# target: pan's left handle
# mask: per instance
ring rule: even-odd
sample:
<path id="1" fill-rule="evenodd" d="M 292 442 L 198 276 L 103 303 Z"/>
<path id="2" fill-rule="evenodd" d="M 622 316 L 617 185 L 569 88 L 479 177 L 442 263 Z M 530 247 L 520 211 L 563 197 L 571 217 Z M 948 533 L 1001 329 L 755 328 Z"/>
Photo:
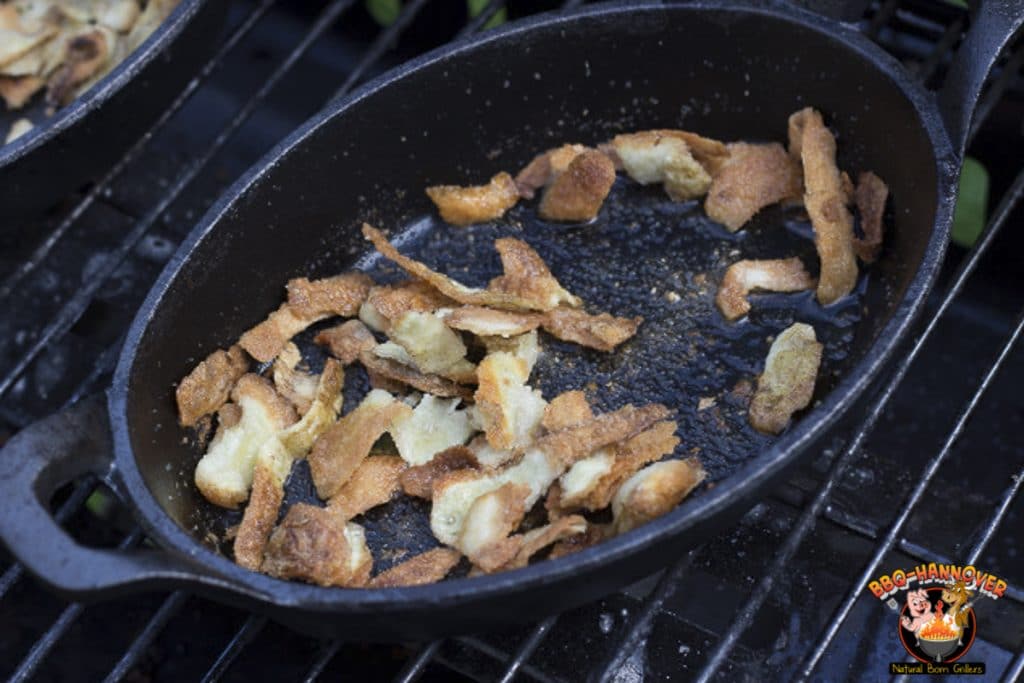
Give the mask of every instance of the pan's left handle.
<path id="1" fill-rule="evenodd" d="M 89 471 L 103 478 L 111 471 L 113 453 L 105 397 L 96 394 L 63 411 L 25 428 L 11 439 L 0 452 L 0 540 L 28 570 L 57 592 L 73 598 L 95 598 L 158 586 L 164 588 L 196 582 L 196 571 L 180 558 L 160 550 L 107 550 L 82 546 L 69 536 L 52 517 L 48 504 L 58 487 Z"/>

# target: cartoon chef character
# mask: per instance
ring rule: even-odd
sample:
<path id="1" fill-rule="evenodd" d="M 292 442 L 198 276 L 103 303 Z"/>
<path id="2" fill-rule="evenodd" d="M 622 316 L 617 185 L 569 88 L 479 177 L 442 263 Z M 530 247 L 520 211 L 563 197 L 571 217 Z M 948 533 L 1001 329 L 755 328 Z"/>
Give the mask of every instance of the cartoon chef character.
<path id="1" fill-rule="evenodd" d="M 908 590 L 907 599 L 907 610 L 910 616 L 903 616 L 901 620 L 902 627 L 916 634 L 923 626 L 931 621 L 934 617 L 932 609 L 932 605 L 925 589 Z"/>

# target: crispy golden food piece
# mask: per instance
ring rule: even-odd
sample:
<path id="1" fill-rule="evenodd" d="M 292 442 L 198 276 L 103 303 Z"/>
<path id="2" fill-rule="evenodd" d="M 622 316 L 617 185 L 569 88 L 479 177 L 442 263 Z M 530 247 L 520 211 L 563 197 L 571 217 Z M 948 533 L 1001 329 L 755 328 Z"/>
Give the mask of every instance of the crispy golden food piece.
<path id="1" fill-rule="evenodd" d="M 434 483 L 453 471 L 466 469 L 475 470 L 479 469 L 480 465 L 472 451 L 464 446 L 459 445 L 450 447 L 436 454 L 424 464 L 410 467 L 401 473 L 400 480 L 402 490 L 408 495 L 428 500 L 432 499 Z"/>
<path id="2" fill-rule="evenodd" d="M 468 370 L 471 376 L 473 372 L 472 366 L 465 361 L 467 349 L 459 335 L 447 326 L 439 317 L 432 314 L 414 311 L 407 311 L 392 321 L 388 335 L 391 340 L 405 349 L 416 368 L 425 373 L 443 375 L 461 365 L 470 365 Z"/>
<path id="3" fill-rule="evenodd" d="M 476 498 L 469 509 L 455 545 L 472 563 L 485 571 L 493 571 L 511 560 L 517 549 L 514 542 L 510 543 L 509 536 L 519 527 L 527 511 L 526 501 L 530 494 L 530 486 L 509 482 Z"/>
<path id="4" fill-rule="evenodd" d="M 474 399 L 489 445 L 497 449 L 520 449 L 530 443 L 538 431 L 547 405 L 540 392 L 526 385 L 529 375 L 529 368 L 524 360 L 508 353 L 499 352 L 488 355 L 479 363 L 477 376 L 479 384 Z"/>
<path id="5" fill-rule="evenodd" d="M 562 287 L 538 253 L 527 242 L 514 238 L 505 238 L 495 239 L 495 246 L 501 259 L 504 274 L 489 282 L 488 291 L 514 296 L 535 303 L 537 310 L 548 311 L 563 304 L 578 308 L 583 302 Z"/>
<path id="6" fill-rule="evenodd" d="M 535 442 L 534 447 L 546 453 L 564 468 L 568 468 L 578 460 L 601 448 L 625 439 L 645 430 L 655 423 L 665 419 L 670 415 L 669 409 L 660 404 L 650 404 L 639 407 L 628 405 L 616 411 L 597 416 L 590 420 L 543 436 Z"/>
<path id="7" fill-rule="evenodd" d="M 405 586 L 424 585 L 441 581 L 460 561 L 461 555 L 458 551 L 448 548 L 438 547 L 415 556 L 383 572 L 369 581 L 368 588 L 384 588 Z"/>
<path id="8" fill-rule="evenodd" d="M 512 177 L 506 172 L 500 172 L 491 178 L 487 185 L 477 186 L 465 186 L 445 185 L 428 187 L 425 192 L 438 208 L 442 219 L 449 224 L 463 226 L 497 219 L 517 203 L 520 197 L 518 188 Z"/>
<path id="9" fill-rule="evenodd" d="M 516 551 L 511 560 L 499 568 L 502 572 L 527 566 L 532 556 L 549 546 L 586 533 L 588 525 L 586 519 L 578 515 L 570 515 L 561 518 L 549 524 L 513 537 L 509 540 L 517 545 Z"/>
<path id="10" fill-rule="evenodd" d="M 662 183 L 672 201 L 683 201 L 704 195 L 711 184 L 711 175 L 694 157 L 687 142 L 677 135 L 654 130 L 617 135 L 611 143 L 626 172 L 633 180 L 644 185 Z"/>
<path id="11" fill-rule="evenodd" d="M 290 280 L 287 285 L 288 306 L 299 318 L 314 318 L 334 316 L 351 317 L 356 315 L 374 283 L 366 273 L 354 272 L 311 281 L 304 277 Z"/>
<path id="12" fill-rule="evenodd" d="M 278 392 L 292 403 L 299 415 L 304 415 L 312 404 L 315 398 L 319 378 L 298 368 L 302 362 L 302 355 L 298 348 L 293 343 L 289 342 L 274 361 L 272 374 L 274 383 Z"/>
<path id="13" fill-rule="evenodd" d="M 317 344 L 327 347 L 332 356 L 340 360 L 343 365 L 349 365 L 357 361 L 362 352 L 372 350 L 378 343 L 370 330 L 360 320 L 348 320 L 342 324 L 320 331 L 313 340 Z"/>
<path id="14" fill-rule="evenodd" d="M 411 465 L 421 465 L 427 463 L 437 454 L 451 447 L 463 445 L 475 431 L 466 410 L 457 410 L 460 398 L 443 399 L 427 394 L 422 396 L 415 408 L 394 420 L 389 430 L 400 456 Z"/>
<path id="15" fill-rule="evenodd" d="M 643 321 L 643 317 L 627 318 L 620 318 L 607 313 L 593 315 L 577 309 L 558 308 L 548 312 L 545 316 L 542 325 L 545 330 L 557 338 L 601 351 L 610 352 L 617 346 L 635 335 L 640 325 Z"/>
<path id="16" fill-rule="evenodd" d="M 557 176 L 546 189 L 538 207 L 538 213 L 543 220 L 569 222 L 582 222 L 591 220 L 596 217 L 615 180 L 615 170 L 613 162 L 604 154 L 595 150 L 588 150 L 575 157 L 564 172 Z"/>
<path id="17" fill-rule="evenodd" d="M 553 398 L 546 408 L 542 420 L 542 426 L 549 432 L 557 431 L 582 424 L 594 418 L 593 413 L 584 393 L 578 390 L 565 392 Z"/>
<path id="18" fill-rule="evenodd" d="M 466 331 L 479 336 L 498 336 L 506 338 L 523 334 L 539 327 L 542 318 L 539 314 L 504 311 L 478 306 L 462 306 L 445 314 L 443 319 L 445 324 L 453 329 Z"/>
<path id="19" fill-rule="evenodd" d="M 387 503 L 400 489 L 400 477 L 408 465 L 400 457 L 388 455 L 375 455 L 368 457 L 358 466 L 349 479 L 330 500 L 327 508 L 336 512 L 344 519 L 350 519 L 374 507 Z"/>
<path id="20" fill-rule="evenodd" d="M 327 317 L 329 314 L 321 314 L 309 317 L 300 315 L 285 302 L 262 322 L 244 333 L 239 340 L 239 345 L 258 361 L 265 363 L 274 360 L 291 338 L 312 324 Z"/>
<path id="21" fill-rule="evenodd" d="M 669 512 L 698 485 L 705 479 L 706 473 L 696 457 L 685 460 L 671 460 L 652 464 L 639 471 L 622 484 L 612 501 L 613 523 L 615 533 L 622 534 Z"/>
<path id="22" fill-rule="evenodd" d="M 537 331 L 534 330 L 524 334 L 509 338 L 494 336 L 479 337 L 479 341 L 483 344 L 488 353 L 506 352 L 524 360 L 527 364 L 528 371 L 532 372 L 540 354 L 540 348 Z"/>
<path id="23" fill-rule="evenodd" d="M 502 449 L 491 446 L 488 442 L 485 434 L 480 434 L 471 440 L 467 446 L 476 459 L 482 467 L 490 469 L 496 469 L 515 459 L 520 453 L 513 449 Z"/>
<path id="24" fill-rule="evenodd" d="M 45 80 L 33 75 L 26 75 L 22 76 L 0 76 L 0 95 L 9 110 L 19 109 L 45 85 Z"/>
<path id="25" fill-rule="evenodd" d="M 22 58 L 37 47 L 52 38 L 59 31 L 55 21 L 33 21 L 31 17 L 23 17 L 17 5 L 12 2 L 0 5 L 0 67 L 6 67 L 10 64 Z"/>
<path id="26" fill-rule="evenodd" d="M 782 431 L 789 422 L 793 413 L 804 408 L 809 404 L 812 397 L 823 348 L 817 341 L 813 326 L 801 323 L 795 323 L 779 334 L 772 344 L 766 359 L 764 371 L 758 380 L 758 385 L 749 408 L 749 419 L 753 427 L 764 433 L 776 434 Z"/>
<path id="27" fill-rule="evenodd" d="M 329 499 L 335 496 L 369 454 L 373 445 L 392 425 L 401 415 L 410 413 L 411 409 L 386 392 L 375 390 L 370 392 L 356 408 L 332 425 L 316 440 L 308 457 L 313 482 L 319 496 L 323 499 Z"/>
<path id="28" fill-rule="evenodd" d="M 580 154 L 587 150 L 585 146 L 577 144 L 567 144 L 560 147 L 550 149 L 534 157 L 529 164 L 520 171 L 515 178 L 515 182 L 521 197 L 531 199 L 535 195 L 536 191 L 548 185 L 566 170 L 571 162 Z"/>
<path id="29" fill-rule="evenodd" d="M 218 349 L 197 365 L 179 384 L 176 390 L 176 398 L 180 424 L 185 427 L 194 426 L 200 418 L 214 412 L 227 401 L 236 382 L 248 369 L 248 359 L 240 347 L 232 346 L 226 351 Z"/>
<path id="30" fill-rule="evenodd" d="M 379 331 L 387 332 L 391 322 L 409 311 L 432 313 L 441 308 L 449 308 L 457 305 L 455 301 L 446 296 L 429 284 L 420 280 L 408 280 L 395 285 L 379 286 L 372 288 L 367 297 L 366 307 L 372 307 L 373 313 L 383 320 L 383 324 L 378 327 Z"/>
<path id="31" fill-rule="evenodd" d="M 790 131 L 799 136 L 799 143 L 791 138 L 791 151 L 798 148 L 803 168 L 805 188 L 804 203 L 815 231 L 815 243 L 821 263 L 817 294 L 818 301 L 825 306 L 849 294 L 856 284 L 858 271 L 853 244 L 853 217 L 847 207 L 847 199 L 836 163 L 836 143 L 832 133 L 825 127 L 820 113 L 811 108 L 806 108 L 790 116 Z"/>
<path id="32" fill-rule="evenodd" d="M 366 545 L 362 527 L 348 522 L 332 511 L 303 503 L 297 503 L 291 507 L 283 520 L 270 537 L 260 569 L 265 573 L 281 579 L 297 579 L 323 586 L 337 586 L 354 587 L 367 585 L 372 568 L 372 557 Z"/>
<path id="33" fill-rule="evenodd" d="M 730 150 L 727 145 L 715 139 L 707 138 L 692 132 L 674 129 L 657 129 L 650 132 L 667 137 L 674 137 L 680 139 L 686 143 L 691 154 L 712 177 L 716 176 L 730 157 Z"/>
<path id="34" fill-rule="evenodd" d="M 435 374 L 423 372 L 410 352 L 403 346 L 392 341 L 388 341 L 373 348 L 371 353 L 375 356 L 395 362 L 427 377 L 438 377 L 462 384 L 476 384 L 476 366 L 464 358 L 460 358 L 452 365 Z M 413 336 L 405 337 L 405 343 L 416 349 L 419 355 L 426 356 L 428 365 L 454 351 L 452 346 L 441 335 L 430 337 L 430 326 L 418 326 L 413 329 Z M 430 323 L 444 327 L 439 317 L 427 316 L 435 319 Z M 410 313 L 409 316 L 418 316 L 423 314 Z M 446 332 L 452 332 L 445 327 Z M 456 340 L 460 345 L 462 340 Z"/>
<path id="35" fill-rule="evenodd" d="M 883 216 L 888 195 L 888 187 L 878 176 L 871 172 L 864 172 L 859 175 L 857 185 L 853 195 L 860 217 L 861 227 L 864 234 L 863 238 L 854 238 L 854 249 L 859 258 L 866 263 L 873 263 L 877 258 L 882 246 L 884 230 Z"/>
<path id="36" fill-rule="evenodd" d="M 234 542 L 235 561 L 242 566 L 254 570 L 259 568 L 268 537 L 278 517 L 284 494 L 284 484 L 288 477 L 294 460 L 305 456 L 319 436 L 334 422 L 341 408 L 342 398 L 341 392 L 344 379 L 342 366 L 336 360 L 328 359 L 320 376 L 314 401 L 302 419 L 268 439 L 260 446 L 254 469 L 253 489 Z"/>
<path id="37" fill-rule="evenodd" d="M 747 297 L 748 293 L 757 290 L 779 292 L 795 292 L 814 288 L 815 281 L 806 271 L 801 261 L 797 256 L 786 259 L 762 260 L 742 260 L 729 266 L 716 295 L 716 305 L 727 320 L 734 321 L 746 315 L 751 310 L 751 305 Z"/>
<path id="38" fill-rule="evenodd" d="M 710 218 L 724 225 L 733 233 L 738 230 L 763 208 L 788 198 L 799 197 L 802 192 L 801 164 L 788 154 L 779 143 L 760 144 L 730 143 L 728 159 L 714 177 L 705 200 L 705 211 Z"/>
<path id="39" fill-rule="evenodd" d="M 421 391 L 441 397 L 456 397 L 471 401 L 473 394 L 473 389 L 445 377 L 423 373 L 411 366 L 390 359 L 379 357 L 372 352 L 363 352 L 360 356 L 360 360 L 370 374 L 372 379 L 374 375 L 406 385 Z"/>
<path id="40" fill-rule="evenodd" d="M 577 552 L 597 544 L 614 535 L 610 524 L 602 524 L 588 523 L 586 531 L 571 536 L 554 544 L 547 559 L 554 559 Z"/>
<path id="41" fill-rule="evenodd" d="M 267 440 L 296 421 L 297 417 L 291 405 L 274 390 L 270 382 L 256 374 L 247 374 L 239 378 L 230 396 L 241 411 L 241 418 L 233 427 L 219 430 L 207 451 L 197 465 L 195 473 L 195 482 L 201 493 L 211 502 L 222 507 L 235 508 L 248 498 L 253 476 L 253 469 L 259 450 Z"/>
<path id="42" fill-rule="evenodd" d="M 229 402 L 220 407 L 217 412 L 218 418 L 218 430 L 228 429 L 236 425 L 240 422 L 242 415 L 242 408 L 236 404 Z"/>
<path id="43" fill-rule="evenodd" d="M 83 30 L 66 41 L 60 67 L 48 78 L 46 102 L 53 106 L 63 106 L 70 102 L 78 92 L 80 86 L 91 81 L 109 61 L 114 47 L 114 37 L 111 31 L 102 26 L 87 30 Z"/>

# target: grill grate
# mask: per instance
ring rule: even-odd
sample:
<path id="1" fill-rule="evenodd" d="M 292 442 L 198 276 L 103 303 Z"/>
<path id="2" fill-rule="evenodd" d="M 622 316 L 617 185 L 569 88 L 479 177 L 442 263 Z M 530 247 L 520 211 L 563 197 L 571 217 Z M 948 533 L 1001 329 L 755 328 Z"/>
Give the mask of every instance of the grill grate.
<path id="1" fill-rule="evenodd" d="M 1020 378 L 1021 360 L 1014 351 L 1024 323 L 988 324 L 993 349 L 987 362 L 980 348 L 960 392 L 949 391 L 949 422 L 927 422 L 928 408 L 908 417 L 908 398 L 924 369 L 940 373 L 946 326 L 959 324 L 965 302 L 995 297 L 995 309 L 1019 307 L 1018 294 L 1006 288 L 1000 253 L 1006 248 L 1005 224 L 1021 220 L 1024 171 L 1010 162 L 992 177 L 1002 197 L 982 237 L 968 254 L 954 249 L 925 325 L 873 399 L 864 419 L 773 497 L 753 509 L 737 529 L 692 551 L 664 571 L 622 593 L 528 628 L 401 647 L 316 641 L 288 634 L 262 617 L 233 611 L 177 590 L 121 623 L 110 624 L 112 651 L 92 665 L 73 656 L 75 678 L 131 679 L 152 668 L 154 678 L 218 680 L 269 674 L 246 663 L 266 646 L 275 651 L 275 678 L 313 680 L 342 671 L 356 678 L 415 680 L 575 681 L 586 673 L 595 680 L 639 680 L 663 676 L 704 681 L 818 677 L 824 669 L 840 672 L 830 677 L 870 680 L 900 653 L 883 650 L 877 605 L 869 605 L 862 585 L 889 560 L 982 562 L 1010 578 L 1008 635 L 979 644 L 993 676 L 1010 682 L 1024 676 L 1024 590 L 1024 570 L 1010 531 L 1020 524 L 1019 494 L 1024 480 L 1019 444 L 1009 443 L 1010 458 L 985 482 L 960 482 L 982 514 L 965 546 L 944 549 L 923 534 L 920 518 L 933 503 L 940 471 L 970 471 L 966 436 L 1004 384 Z M 330 0 L 313 16 L 286 12 L 273 0 L 236 0 L 226 42 L 152 128 L 113 170 L 55 218 L 41 218 L 38 243 L 14 247 L 0 259 L 0 303 L 10 310 L 0 321 L 0 334 L 16 343 L 0 355 L 0 436 L 102 388 L 109 380 L 123 332 L 143 292 L 196 216 L 236 174 L 320 105 L 343 96 L 368 78 L 424 49 L 415 33 L 442 1 L 408 0 L 396 20 L 369 40 L 344 33 L 346 23 L 369 27 L 361 2 Z M 94 608 L 46 599 L 42 615 L 21 628 L 41 591 L 11 562 L 0 577 L 0 632 L 18 631 L 18 637 L 0 637 L 0 670 L 17 680 L 61 678 L 57 653 Z M 861 26 L 930 85 L 941 78 L 967 20 L 957 8 L 918 0 L 885 0 L 872 6 Z M 885 473 L 886 458 L 875 444 L 899 422 L 921 420 L 935 433 L 935 424 L 952 424 L 942 442 L 905 465 L 917 474 L 892 485 L 901 494 L 873 500 L 869 510 L 850 503 L 872 472 Z M 982 100 L 972 128 L 972 148 L 981 157 L 984 137 L 1002 110 L 1019 113 L 1024 47 L 1007 55 Z M 451 38 L 480 31 L 503 8 L 513 17 L 541 9 L 576 6 L 583 2 L 489 1 L 478 15 L 462 22 Z M 97 481 L 77 481 L 54 514 L 76 532 Z M 241 63 L 263 75 L 229 113 L 221 101 Z M 105 525 L 103 541 L 127 547 L 144 541 L 131 522 Z M 204 126 L 212 141 L 188 135 L 191 123 L 215 110 L 222 121 Z M 298 105 L 283 105 L 281 93 L 294 94 L 294 80 L 313 89 Z M 83 239 L 96 224 L 109 224 L 110 239 L 97 245 Z M 801 582 L 828 585 L 832 592 L 801 597 Z M 1010 550 L 989 560 L 995 538 Z M 286 25 L 287 43 L 267 30 Z M 999 435 L 988 435 L 982 448 L 997 448 Z M 876 669 L 864 664 L 862 651 L 869 648 Z M 53 381 L 53 365 L 69 376 Z M 351 64 L 341 72 L 324 64 Z M 861 568 L 852 581 L 846 567 Z"/>

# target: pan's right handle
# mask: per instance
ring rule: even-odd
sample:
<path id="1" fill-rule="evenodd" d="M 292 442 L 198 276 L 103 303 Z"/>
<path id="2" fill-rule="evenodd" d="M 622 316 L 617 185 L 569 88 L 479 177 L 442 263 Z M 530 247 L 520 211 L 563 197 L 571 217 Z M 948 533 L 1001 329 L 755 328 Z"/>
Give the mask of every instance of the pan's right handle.
<path id="1" fill-rule="evenodd" d="M 949 136 L 959 156 L 964 154 L 972 120 L 983 85 L 1003 49 L 1010 41 L 1024 22 L 1024 3 L 1020 0 L 983 0 L 973 8 L 970 28 L 955 55 L 945 81 L 938 95 L 938 104 Z"/>

